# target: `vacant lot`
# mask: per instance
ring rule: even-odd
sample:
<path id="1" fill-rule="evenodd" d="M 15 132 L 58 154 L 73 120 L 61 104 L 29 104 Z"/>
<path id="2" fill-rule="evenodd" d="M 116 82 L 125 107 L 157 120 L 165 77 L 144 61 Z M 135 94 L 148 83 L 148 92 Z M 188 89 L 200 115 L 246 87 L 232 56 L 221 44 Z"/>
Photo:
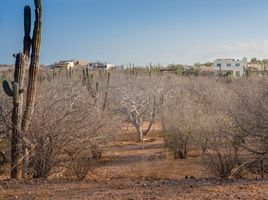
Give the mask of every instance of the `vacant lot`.
<path id="1" fill-rule="evenodd" d="M 143 143 L 134 143 L 135 135 L 132 129 L 126 128 L 122 133 L 119 141 L 110 145 L 105 149 L 101 165 L 88 175 L 85 181 L 81 182 L 66 180 L 32 180 L 20 182 L 1 181 L 0 199 L 130 199 L 211 199 L 268 199 L 268 181 L 254 180 L 257 175 L 244 174 L 248 177 L 253 180 L 247 179 L 222 181 L 211 178 L 209 173 L 201 165 L 202 157 L 199 152 L 191 151 L 188 159 L 175 161 L 165 147 L 162 139 L 158 134 L 158 129 L 154 128 L 147 141 Z M 67 174 L 58 174 L 59 178 Z"/>

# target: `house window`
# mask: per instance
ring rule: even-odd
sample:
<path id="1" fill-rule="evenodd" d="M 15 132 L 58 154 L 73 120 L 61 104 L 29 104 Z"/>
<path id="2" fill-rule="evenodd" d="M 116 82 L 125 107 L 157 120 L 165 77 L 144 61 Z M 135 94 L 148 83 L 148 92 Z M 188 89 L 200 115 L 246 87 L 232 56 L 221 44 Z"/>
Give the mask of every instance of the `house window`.
<path id="1" fill-rule="evenodd" d="M 236 67 L 240 67 L 240 63 L 236 63 Z"/>
<path id="2" fill-rule="evenodd" d="M 219 63 L 218 62 L 217 67 L 221 67 L 221 64 Z"/>
<path id="3" fill-rule="evenodd" d="M 229 63 L 227 63 L 227 67 L 231 67 L 231 64 Z"/>

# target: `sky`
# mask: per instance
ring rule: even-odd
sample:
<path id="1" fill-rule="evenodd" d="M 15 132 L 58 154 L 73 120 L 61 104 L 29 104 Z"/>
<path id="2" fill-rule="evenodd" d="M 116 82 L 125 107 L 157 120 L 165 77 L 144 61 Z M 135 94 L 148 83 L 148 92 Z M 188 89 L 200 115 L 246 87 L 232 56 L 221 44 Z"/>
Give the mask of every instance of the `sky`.
<path id="1" fill-rule="evenodd" d="M 115 64 L 122 64 L 135 63 L 135 65 L 146 65 L 150 63 L 165 65 L 174 63 L 189 64 L 200 62 L 212 61 L 217 58 L 231 58 L 240 59 L 244 57 L 268 58 L 268 0 L 262 0 L 43 0 L 43 25 L 41 55 L 41 64 L 51 64 L 58 60 L 71 59 L 79 59 L 91 61 L 105 61 Z M 13 54 L 22 51 L 23 29 L 23 11 L 24 5 L 29 5 L 33 8 L 33 0 L 0 0 L 0 63 L 10 64 L 14 63 Z"/>

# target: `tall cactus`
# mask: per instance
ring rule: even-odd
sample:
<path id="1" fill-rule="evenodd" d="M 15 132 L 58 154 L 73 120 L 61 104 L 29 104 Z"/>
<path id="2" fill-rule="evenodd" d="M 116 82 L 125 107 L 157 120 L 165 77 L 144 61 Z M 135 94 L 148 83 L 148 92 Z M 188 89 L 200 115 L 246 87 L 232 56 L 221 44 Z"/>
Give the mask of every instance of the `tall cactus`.
<path id="1" fill-rule="evenodd" d="M 27 130 L 31 120 L 34 108 L 35 101 L 36 97 L 37 85 L 38 78 L 39 64 L 39 58 L 41 42 L 41 34 L 42 20 L 41 22 L 42 16 L 42 11 L 41 0 L 35 0 L 35 19 L 33 35 L 32 41 L 32 45 L 31 60 L 29 70 L 29 77 L 27 89 L 26 102 L 26 106 L 23 117 L 22 122 L 22 131 L 24 132 Z"/>
<path id="2" fill-rule="evenodd" d="M 25 6 L 24 11 L 24 31 L 25 33 L 23 43 L 23 53 L 19 53 L 15 55 L 16 61 L 15 65 L 14 80 L 12 83 L 12 89 L 9 83 L 5 80 L 2 85 L 5 92 L 8 96 L 13 97 L 12 125 L 11 148 L 11 179 L 20 179 L 22 176 L 22 154 L 23 134 L 28 128 L 31 118 L 33 111 L 35 100 L 36 93 L 39 64 L 39 57 L 41 38 L 41 19 L 42 13 L 41 4 L 41 0 L 35 0 L 35 20 L 33 38 L 32 40 L 30 36 L 31 30 L 31 10 L 29 6 Z M 29 56 L 31 51 L 31 60 L 29 70 L 28 86 L 27 89 L 26 103 L 24 115 L 22 111 L 23 106 L 24 80 L 25 68 L 28 64 Z"/>
<path id="3" fill-rule="evenodd" d="M 36 96 L 38 82 L 39 62 L 41 41 L 42 23 L 42 9 L 41 0 L 34 0 L 35 6 L 35 20 L 34 25 L 33 36 L 31 42 L 31 46 L 32 50 L 31 55 L 31 60 L 29 68 L 28 82 L 26 100 L 26 104 L 21 124 L 21 129 L 24 134 L 28 129 L 33 114 Z M 25 176 L 28 165 L 28 149 L 24 144 L 23 149 L 23 173 L 22 171 L 24 177 Z"/>
<path id="4" fill-rule="evenodd" d="M 23 91 L 23 87 L 24 75 L 26 58 L 25 58 L 24 54 L 20 53 L 16 55 L 16 59 L 14 76 L 14 80 L 12 84 L 12 90 L 7 80 L 3 81 L 3 88 L 5 92 L 8 96 L 13 97 L 12 123 L 11 149 L 11 178 L 18 179 L 21 177 L 22 170 L 21 155 L 22 151 L 21 140 L 21 121 L 22 111 L 23 97 L 22 95 Z"/>

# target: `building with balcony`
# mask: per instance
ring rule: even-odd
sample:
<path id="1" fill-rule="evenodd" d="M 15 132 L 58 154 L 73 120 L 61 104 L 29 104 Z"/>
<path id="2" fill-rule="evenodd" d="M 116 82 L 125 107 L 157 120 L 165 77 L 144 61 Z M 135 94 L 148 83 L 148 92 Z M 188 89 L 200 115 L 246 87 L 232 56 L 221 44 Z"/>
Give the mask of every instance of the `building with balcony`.
<path id="1" fill-rule="evenodd" d="M 213 69 L 216 74 L 227 75 L 232 75 L 238 77 L 244 76 L 247 66 L 247 59 L 245 58 L 241 60 L 229 59 L 217 59 L 215 60 L 213 65 Z"/>

